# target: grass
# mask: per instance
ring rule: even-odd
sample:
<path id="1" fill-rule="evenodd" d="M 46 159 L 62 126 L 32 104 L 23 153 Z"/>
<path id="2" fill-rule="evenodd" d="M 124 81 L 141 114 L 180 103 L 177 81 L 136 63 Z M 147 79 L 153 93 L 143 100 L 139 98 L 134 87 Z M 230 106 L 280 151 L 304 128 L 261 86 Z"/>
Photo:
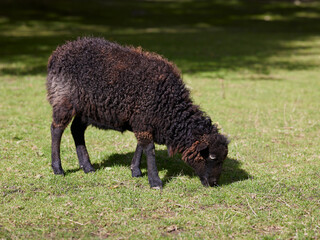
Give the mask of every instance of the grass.
<path id="1" fill-rule="evenodd" d="M 320 239 L 320 139 L 319 62 L 320 50 L 320 4 L 316 2 L 298 3 L 294 4 L 288 1 L 275 2 L 229 1 L 93 1 L 89 4 L 84 1 L 0 1 L 0 225 L 0 239 L 59 239 L 64 238 L 91 239 L 157 239 L 161 238 L 194 239 Z M 99 36 L 124 44 L 139 46 L 160 53 L 176 63 L 183 73 L 184 81 L 191 90 L 194 101 L 201 106 L 231 139 L 230 150 L 220 181 L 220 188 L 204 188 L 191 169 L 182 162 L 179 155 L 169 159 L 164 146 L 156 146 L 157 165 L 165 186 L 162 192 L 149 189 L 145 159 L 142 166 L 143 178 L 130 178 L 130 163 L 136 142 L 132 133 L 120 133 L 89 128 L 86 134 L 88 150 L 97 172 L 85 175 L 78 167 L 73 141 L 68 128 L 62 139 L 62 164 L 67 173 L 65 177 L 54 176 L 50 166 L 50 137 L 51 109 L 46 100 L 45 83 L 47 58 L 57 45 L 84 35 Z"/>

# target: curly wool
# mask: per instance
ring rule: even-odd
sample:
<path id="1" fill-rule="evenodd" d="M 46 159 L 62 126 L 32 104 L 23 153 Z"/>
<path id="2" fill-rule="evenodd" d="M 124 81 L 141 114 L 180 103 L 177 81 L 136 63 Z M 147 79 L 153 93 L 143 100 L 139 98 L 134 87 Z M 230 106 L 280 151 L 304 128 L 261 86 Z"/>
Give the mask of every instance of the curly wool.
<path id="1" fill-rule="evenodd" d="M 128 130 L 136 133 L 143 132 L 150 132 L 155 143 L 169 145 L 173 152 L 183 152 L 190 148 L 196 141 L 201 141 L 201 136 L 217 131 L 210 118 L 196 106 L 192 102 L 189 91 L 185 86 L 178 70 L 175 65 L 157 54 L 144 51 L 140 48 L 126 47 L 98 38 L 79 38 L 78 40 L 69 42 L 57 48 L 50 57 L 48 64 L 48 76 L 47 81 L 48 99 L 57 114 L 68 111 L 73 116 L 81 116 L 83 121 L 89 124 L 102 129 L 114 129 L 122 132 Z M 60 125 L 58 118 L 56 118 L 56 125 Z"/>

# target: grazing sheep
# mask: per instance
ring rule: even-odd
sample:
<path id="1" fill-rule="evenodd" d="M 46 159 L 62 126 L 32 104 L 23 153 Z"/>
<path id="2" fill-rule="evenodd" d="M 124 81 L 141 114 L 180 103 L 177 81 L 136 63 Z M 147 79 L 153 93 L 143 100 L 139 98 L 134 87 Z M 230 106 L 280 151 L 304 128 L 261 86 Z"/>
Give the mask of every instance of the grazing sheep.
<path id="1" fill-rule="evenodd" d="M 200 178 L 203 185 L 208 186 L 216 185 L 222 169 L 222 164 L 228 153 L 228 139 L 219 133 L 217 127 L 213 125 L 210 118 L 195 105 L 191 101 L 189 92 L 186 88 L 176 67 L 171 63 L 157 54 L 143 51 L 139 48 L 124 47 L 100 38 L 79 38 L 78 40 L 69 42 L 57 48 L 49 58 L 47 82 L 48 99 L 53 109 L 53 121 L 51 126 L 52 146 L 52 167 L 55 174 L 64 174 L 61 164 L 60 153 L 60 143 L 63 132 L 72 119 L 71 131 L 75 144 L 80 166 L 86 173 L 94 171 L 85 144 L 84 133 L 88 125 L 92 125 L 101 129 L 111 129 L 123 132 L 127 130 L 131 131 L 135 134 L 138 143 L 132 161 L 131 168 L 133 177 L 141 177 L 140 164 L 142 152 L 147 156 L 148 179 L 151 187 L 162 188 L 162 183 L 158 175 L 155 159 L 155 150 L 154 143 L 167 145 L 171 154 L 178 152 L 182 153 L 182 159 L 192 167 Z"/>

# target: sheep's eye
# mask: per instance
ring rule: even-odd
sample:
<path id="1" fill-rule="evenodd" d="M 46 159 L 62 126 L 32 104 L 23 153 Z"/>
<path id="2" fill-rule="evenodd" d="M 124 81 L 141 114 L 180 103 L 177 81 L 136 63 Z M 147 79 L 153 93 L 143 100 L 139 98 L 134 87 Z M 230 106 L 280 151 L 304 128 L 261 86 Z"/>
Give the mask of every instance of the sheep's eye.
<path id="1" fill-rule="evenodd" d="M 209 157 L 209 152 L 208 148 L 205 149 L 200 152 L 200 153 L 203 158 L 206 159 Z"/>
<path id="2" fill-rule="evenodd" d="M 210 154 L 209 157 L 210 160 L 215 160 L 216 158 L 217 157 L 213 154 Z"/>

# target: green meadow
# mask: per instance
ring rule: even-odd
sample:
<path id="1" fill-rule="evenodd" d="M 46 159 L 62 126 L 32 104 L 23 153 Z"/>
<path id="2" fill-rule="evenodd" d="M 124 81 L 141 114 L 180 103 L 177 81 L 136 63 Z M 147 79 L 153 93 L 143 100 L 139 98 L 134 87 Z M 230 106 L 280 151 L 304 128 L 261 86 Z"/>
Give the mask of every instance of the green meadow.
<path id="1" fill-rule="evenodd" d="M 137 1 L 78 1 L 0 0 L 0 239 L 253 239 L 320 239 L 320 3 L 316 1 L 247 1 L 243 0 L 221 1 L 165 0 Z M 142 164 L 143 178 L 131 178 L 130 164 L 136 145 L 135 136 L 130 132 L 102 131 L 90 126 L 86 132 L 87 147 L 96 172 L 86 175 L 79 167 L 74 145 L 69 128 L 64 133 L 61 146 L 62 165 L 66 173 L 65 177 L 55 176 L 51 170 L 50 143 L 51 108 L 46 99 L 46 64 L 51 52 L 60 45 L 79 36 L 101 37 L 126 45 L 140 46 L 145 50 L 159 53 L 177 65 L 195 103 L 201 107 L 230 139 L 229 151 L 219 183 L 219 187 L 205 188 L 193 171 L 181 159 L 180 155 L 169 157 L 165 146 L 156 145 L 156 158 L 160 177 L 164 184 L 163 191 L 149 189 L 145 157 Z"/>

